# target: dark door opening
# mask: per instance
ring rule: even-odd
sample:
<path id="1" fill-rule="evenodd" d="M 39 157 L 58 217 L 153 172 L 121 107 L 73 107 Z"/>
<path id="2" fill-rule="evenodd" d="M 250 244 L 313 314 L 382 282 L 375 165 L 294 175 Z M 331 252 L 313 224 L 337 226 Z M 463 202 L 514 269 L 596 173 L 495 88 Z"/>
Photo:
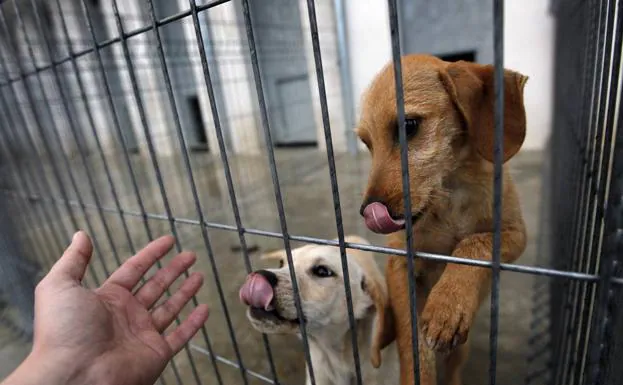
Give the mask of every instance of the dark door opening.
<path id="1" fill-rule="evenodd" d="M 196 142 L 190 145 L 190 149 L 196 151 L 194 150 L 208 151 L 209 149 L 207 136 L 205 130 L 205 124 L 202 117 L 200 107 L 198 96 L 194 95 L 188 97 L 188 101 L 191 118 L 191 127 L 193 127 L 195 131 L 195 136 Z"/>
<path id="2" fill-rule="evenodd" d="M 455 52 L 444 54 L 440 54 L 436 55 L 436 56 L 445 61 L 451 62 L 462 61 L 460 60 L 471 62 L 475 62 L 475 51 L 464 51 L 462 52 Z"/>

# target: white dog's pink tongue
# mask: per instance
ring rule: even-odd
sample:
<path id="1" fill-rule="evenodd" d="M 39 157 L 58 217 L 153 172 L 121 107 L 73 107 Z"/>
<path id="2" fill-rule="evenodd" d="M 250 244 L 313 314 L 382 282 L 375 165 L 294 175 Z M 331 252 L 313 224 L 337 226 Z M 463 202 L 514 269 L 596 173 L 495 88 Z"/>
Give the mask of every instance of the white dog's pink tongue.
<path id="1" fill-rule="evenodd" d="M 383 204 L 379 202 L 373 202 L 366 206 L 363 213 L 366 225 L 370 230 L 376 233 L 387 234 L 401 230 L 403 227 L 405 222 L 403 219 L 399 220 L 392 219 L 387 207 Z"/>
<path id="2" fill-rule="evenodd" d="M 273 289 L 271 285 L 263 275 L 256 273 L 251 273 L 247 278 L 246 282 L 241 288 L 239 292 L 240 300 L 246 305 L 257 308 L 262 308 L 268 311 L 271 309 L 270 305 L 274 295 Z"/>

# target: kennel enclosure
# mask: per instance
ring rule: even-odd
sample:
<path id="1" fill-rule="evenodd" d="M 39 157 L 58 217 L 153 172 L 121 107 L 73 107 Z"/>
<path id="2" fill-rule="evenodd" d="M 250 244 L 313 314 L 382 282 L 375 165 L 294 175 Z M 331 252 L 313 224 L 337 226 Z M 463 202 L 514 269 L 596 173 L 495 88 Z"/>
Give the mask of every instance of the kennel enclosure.
<path id="1" fill-rule="evenodd" d="M 268 336 L 249 337 L 240 330 L 248 327 L 231 299 L 236 280 L 256 266 L 254 248 L 285 247 L 288 253 L 296 242 L 339 246 L 343 260 L 348 247 L 406 256 L 411 266 L 415 258 L 476 265 L 492 270 L 491 312 L 479 364 L 488 370 L 485 382 L 502 382 L 499 348 L 502 271 L 534 278 L 530 326 L 522 381 L 528 384 L 617 384 L 622 377 L 623 325 L 621 314 L 622 193 L 621 120 L 621 2 L 617 0 L 551 0 L 550 9 L 555 19 L 554 118 L 549 144 L 544 152 L 537 263 L 506 265 L 499 262 L 501 157 L 496 164 L 496 239 L 491 263 L 384 247 L 346 244 L 344 234 L 363 229 L 357 216 L 358 194 L 365 184 L 365 157 L 350 130 L 356 121 L 351 74 L 344 68 L 349 59 L 342 1 L 272 1 L 262 6 L 258 0 L 169 1 L 9 0 L 0 3 L 0 184 L 5 215 L 0 221 L 0 319 L 27 338 L 31 331 L 32 292 L 39 270 L 44 273 L 58 257 L 75 229 L 84 227 L 92 236 L 96 252 L 86 284 L 96 286 L 126 257 L 157 234 L 174 233 L 179 251 L 191 245 L 200 249 L 206 275 L 211 279 L 211 306 L 219 313 L 169 366 L 160 383 L 290 383 L 282 379 L 297 377 L 281 367 L 283 342 Z M 403 91 L 399 55 L 417 49 L 432 50 L 404 37 L 422 35 L 417 16 L 426 13 L 426 3 L 389 0 L 387 17 L 396 82 L 399 120 L 404 127 Z M 462 51 L 438 48 L 440 57 L 494 63 L 500 76 L 504 60 L 504 1 L 482 2 L 486 8 L 472 33 L 486 48 Z M 296 189 L 298 183 L 320 179 L 329 209 L 315 212 L 331 225 L 339 241 L 298 231 L 297 207 L 320 198 Z M 496 131 L 501 138 L 503 91 L 497 82 Z M 310 362 L 306 331 L 303 324 L 299 360 Z M 403 183 L 408 191 L 405 136 L 401 128 Z M 361 383 L 356 335 L 352 337 L 356 383 Z M 350 322 L 355 323 L 349 289 L 346 284 Z M 500 156 L 502 143 L 498 140 L 495 147 Z"/>

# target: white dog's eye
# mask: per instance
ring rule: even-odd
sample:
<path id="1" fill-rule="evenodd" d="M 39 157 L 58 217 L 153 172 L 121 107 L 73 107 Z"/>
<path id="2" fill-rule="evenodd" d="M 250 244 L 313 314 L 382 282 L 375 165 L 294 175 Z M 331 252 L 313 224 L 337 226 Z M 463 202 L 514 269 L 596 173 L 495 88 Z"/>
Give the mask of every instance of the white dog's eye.
<path id="1" fill-rule="evenodd" d="M 322 265 L 318 265 L 313 267 L 311 271 L 315 276 L 323 278 L 335 276 L 335 273 L 327 267 Z"/>
<path id="2" fill-rule="evenodd" d="M 283 268 L 284 264 L 284 261 L 283 260 L 279 260 L 279 268 Z"/>

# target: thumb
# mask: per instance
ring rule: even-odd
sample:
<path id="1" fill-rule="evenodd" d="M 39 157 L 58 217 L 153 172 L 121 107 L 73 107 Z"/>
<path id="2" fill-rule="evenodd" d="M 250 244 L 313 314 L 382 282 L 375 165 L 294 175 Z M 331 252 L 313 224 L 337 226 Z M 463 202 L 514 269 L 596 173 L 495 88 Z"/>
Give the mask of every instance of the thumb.
<path id="1" fill-rule="evenodd" d="M 60 258 L 54 265 L 48 274 L 49 276 L 64 279 L 68 279 L 80 282 L 83 278 L 85 274 L 87 266 L 92 255 L 93 247 L 90 239 L 84 231 L 79 231 L 74 234 L 71 243 Z"/>

